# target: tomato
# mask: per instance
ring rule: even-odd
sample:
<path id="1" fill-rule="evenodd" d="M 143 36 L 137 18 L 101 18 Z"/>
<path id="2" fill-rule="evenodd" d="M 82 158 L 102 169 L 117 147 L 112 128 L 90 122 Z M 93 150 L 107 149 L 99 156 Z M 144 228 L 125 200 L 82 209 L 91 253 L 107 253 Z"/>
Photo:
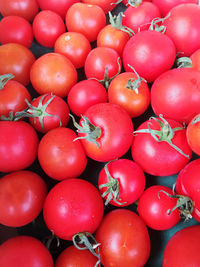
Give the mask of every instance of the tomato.
<path id="1" fill-rule="evenodd" d="M 116 1 L 113 2 L 113 0 L 82 0 L 83 3 L 85 3 L 93 5 L 97 5 L 101 7 L 104 11 L 106 13 L 107 13 L 116 7 L 115 6 L 113 3 Z"/>
<path id="2" fill-rule="evenodd" d="M 173 120 L 165 119 L 162 117 L 158 118 L 152 118 L 142 123 L 134 133 L 134 137 L 133 142 L 131 149 L 132 156 L 135 162 L 139 164 L 145 172 L 152 175 L 161 176 L 167 176 L 175 174 L 179 172 L 188 162 L 191 157 L 192 152 L 187 142 L 186 135 L 186 131 L 181 124 Z"/>
<path id="3" fill-rule="evenodd" d="M 26 122 L 22 121 L 0 121 L 0 172 L 10 172 L 19 170 L 24 169 L 31 165 L 35 160 L 37 155 L 38 143 L 38 138 L 37 134 L 32 126 Z"/>
<path id="4" fill-rule="evenodd" d="M 200 48 L 200 40 L 198 36 L 199 36 L 200 32 L 200 6 L 196 4 L 192 4 L 188 3 L 190 4 L 184 4 L 176 6 L 170 10 L 170 17 L 163 21 L 162 25 L 166 27 L 166 35 L 170 37 L 174 43 L 176 48 L 176 51 L 179 52 L 179 56 L 189 56 L 193 53 L 198 49 Z"/>
<path id="5" fill-rule="evenodd" d="M 106 201 L 106 205 L 109 203 L 115 206 L 127 206 L 135 202 L 142 194 L 144 190 L 146 181 L 145 182 L 145 177 L 141 167 L 134 162 L 130 160 L 126 159 L 120 159 L 118 160 L 112 161 L 105 165 L 103 169 L 99 172 L 98 186 L 100 190 L 101 195 Z"/>
<path id="6" fill-rule="evenodd" d="M 173 195 L 173 191 L 169 188 L 165 186 L 159 185 L 155 185 L 148 188 L 147 188 L 139 199 L 138 206 L 138 211 L 139 215 L 143 220 L 146 224 L 149 227 L 155 230 L 166 230 L 171 228 L 175 226 L 180 220 L 180 213 L 178 209 L 172 210 L 176 205 L 177 203 L 177 199 L 169 197 L 167 194 Z"/>
<path id="7" fill-rule="evenodd" d="M 97 161 L 110 161 L 118 158 L 125 154 L 129 149 L 132 143 L 133 137 L 133 124 L 131 119 L 127 112 L 124 109 L 117 105 L 109 103 L 100 103 L 92 106 L 85 112 L 80 120 L 79 125 L 75 125 L 78 129 L 78 135 L 83 146 L 85 150 L 87 156 Z"/>
<path id="8" fill-rule="evenodd" d="M 18 16 L 14 16 L 12 15 L 10 16 L 4 17 L 0 22 L 0 41 L 2 44 L 11 43 L 18 43 L 23 45 L 29 48 L 31 46 L 33 39 L 33 33 L 31 25 L 27 20 L 22 17 Z"/>
<path id="9" fill-rule="evenodd" d="M 26 87 L 22 84 L 16 81 L 10 80 L 15 77 L 11 74 L 7 74 L 0 76 L 0 116 L 2 119 L 2 115 L 6 117 L 8 117 L 11 111 L 14 114 L 19 111 L 21 111 L 28 107 L 26 103 L 25 100 L 31 101 L 31 97 L 29 92 Z"/>
<path id="10" fill-rule="evenodd" d="M 97 6 L 98 5 L 93 5 L 82 3 L 75 3 L 67 11 L 65 20 L 67 28 L 69 32 L 77 32 L 81 33 L 91 42 L 95 41 L 99 32 L 106 24 L 106 17 L 104 12 L 101 7 Z"/>
<path id="11" fill-rule="evenodd" d="M 175 60 L 176 54 L 176 49 L 171 39 L 167 36 L 159 32 L 150 30 L 148 31 L 143 31 L 138 33 L 131 38 L 127 43 L 124 48 L 123 54 L 122 58 L 124 67 L 127 72 L 132 70 L 128 65 L 132 66 L 141 77 L 147 80 L 147 82 L 152 82 L 161 74 L 165 72 L 170 69 L 173 65 Z"/>
<path id="12" fill-rule="evenodd" d="M 52 267 L 54 266 L 52 257 L 51 255 L 45 246 L 37 239 L 33 237 L 29 236 L 17 236 L 9 239 L 3 243 L 0 247 L 0 266 L 14 267 L 18 266 L 23 267 L 29 266 L 30 267 Z"/>
<path id="13" fill-rule="evenodd" d="M 76 32 L 66 32 L 59 36 L 56 41 L 54 45 L 54 51 L 61 54 L 65 55 L 73 64 L 76 68 L 82 68 L 84 65 L 86 58 L 88 54 L 91 50 L 91 46 L 89 41 L 83 34 Z"/>
<path id="14" fill-rule="evenodd" d="M 53 187 L 48 194 L 44 204 L 43 211 L 44 219 L 47 226 L 50 230 L 54 232 L 56 236 L 66 240 L 71 240 L 73 236 L 77 233 L 85 231 L 92 234 L 96 230 L 100 223 L 102 219 L 104 211 L 103 202 L 101 197 L 98 191 L 95 186 L 85 180 L 76 178 L 74 179 L 68 179 L 60 182 Z"/>
<path id="15" fill-rule="evenodd" d="M 148 84 L 135 73 L 131 72 L 125 72 L 116 76 L 111 82 L 108 88 L 108 99 L 110 103 L 118 104 L 122 107 L 128 112 L 131 117 L 136 117 L 144 113 L 148 107 L 150 102 L 150 93 L 149 89 Z"/>
<path id="16" fill-rule="evenodd" d="M 36 40 L 40 45 L 47 47 L 53 47 L 57 38 L 62 34 L 65 32 L 65 26 L 64 22 L 60 16 L 56 13 L 50 10 L 43 10 L 38 13 L 35 17 L 33 21 L 32 28 L 33 26 L 33 33 Z"/>
<path id="17" fill-rule="evenodd" d="M 191 119 L 200 112 L 200 107 L 199 103 L 200 99 L 200 72 L 194 69 L 184 68 L 179 68 L 177 69 L 173 69 L 166 72 L 159 76 L 154 82 L 151 88 L 151 104 L 155 114 L 162 114 L 164 117 L 172 119 L 183 123 L 183 122 L 188 124 Z"/>
<path id="18" fill-rule="evenodd" d="M 200 70 L 200 48 L 198 49 L 193 53 L 192 54 L 189 59 L 192 64 L 192 65 L 191 67 L 197 70 Z"/>
<path id="19" fill-rule="evenodd" d="M 14 79 L 15 80 L 21 83 L 26 86 L 30 81 L 30 69 L 35 60 L 35 58 L 32 52 L 26 47 L 20 44 L 14 43 L 9 43 L 0 46 L 0 75 L 3 75 L 9 73 L 13 74 L 15 76 Z"/>
<path id="20" fill-rule="evenodd" d="M 64 250 L 62 252 L 58 257 L 56 260 L 55 265 L 55 267 L 94 267 L 97 261 L 97 258 L 90 253 L 89 250 L 79 250 L 73 246 L 69 246 Z"/>
<path id="21" fill-rule="evenodd" d="M 180 230 L 173 235 L 169 240 L 165 248 L 163 258 L 163 267 L 181 266 L 182 267 L 199 266 L 200 259 L 200 255 L 199 253 L 200 249 L 200 245 L 199 241 L 200 237 L 200 225 L 193 225 Z"/>
<path id="22" fill-rule="evenodd" d="M 77 79 L 77 73 L 75 68 L 71 61 L 64 56 L 60 54 L 56 53 L 46 53 L 37 59 L 32 66 L 30 72 L 30 79 L 32 84 L 34 88 L 39 94 L 52 93 L 63 98 L 67 96 L 68 93 L 72 86 L 76 83 Z"/>
<path id="23" fill-rule="evenodd" d="M 95 237 L 100 246 L 99 245 L 100 255 L 101 261 L 104 267 L 109 267 L 113 266 L 118 267 L 122 267 L 144 266 L 148 259 L 150 252 L 150 240 L 147 228 L 142 220 L 138 215 L 131 211 L 126 209 L 117 209 L 108 213 L 103 219 L 96 233 Z"/>
<path id="24" fill-rule="evenodd" d="M 92 79 L 88 80 L 83 80 L 74 85 L 71 89 L 68 95 L 67 101 L 70 109 L 75 115 L 80 116 L 85 113 L 88 108 L 94 104 L 107 102 L 107 92 L 103 85 L 97 81 Z"/>
<path id="25" fill-rule="evenodd" d="M 33 221 L 39 214 L 42 210 L 44 201 L 47 193 L 46 185 L 41 177 L 37 174 L 33 172 L 29 171 L 16 171 L 18 172 L 13 172 L 4 176 L 0 179 L 0 204 L 1 206 L 0 223 L 12 227 L 20 227 L 25 225 Z"/>
<path id="26" fill-rule="evenodd" d="M 20 16 L 31 22 L 37 13 L 39 8 L 37 0 L 1 0 L 0 3 L 0 13 L 4 16 L 8 16 L 13 15 Z"/>
<path id="27" fill-rule="evenodd" d="M 78 139 L 75 143 L 74 139 L 77 138 L 76 134 L 69 128 L 60 127 L 51 130 L 43 136 L 39 144 L 38 153 L 38 159 L 42 169 L 46 172 L 48 176 L 54 179 L 58 180 L 62 180 L 68 178 L 74 177 L 78 177 L 84 170 L 87 163 L 87 159 L 85 153 L 81 144 Z"/>
<path id="28" fill-rule="evenodd" d="M 192 150 L 194 152 L 198 155 L 200 155 L 200 142 L 199 144 L 200 138 L 200 129 L 199 116 L 200 116 L 199 114 L 195 116 L 189 123 L 186 130 L 186 134 L 188 143 Z"/>

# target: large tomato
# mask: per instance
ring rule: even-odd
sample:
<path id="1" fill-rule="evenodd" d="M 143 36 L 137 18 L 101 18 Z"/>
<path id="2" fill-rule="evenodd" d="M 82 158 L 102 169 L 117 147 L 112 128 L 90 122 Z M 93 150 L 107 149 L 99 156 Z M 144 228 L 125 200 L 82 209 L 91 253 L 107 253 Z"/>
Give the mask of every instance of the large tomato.
<path id="1" fill-rule="evenodd" d="M 186 134 L 189 146 L 191 147 L 192 151 L 196 153 L 198 155 L 200 155 L 200 122 L 199 117 L 200 119 L 200 114 L 199 114 L 195 116 L 189 123 L 186 130 Z"/>
<path id="2" fill-rule="evenodd" d="M 144 266 L 148 259 L 150 252 L 150 240 L 147 228 L 142 220 L 138 215 L 131 211 L 126 209 L 117 209 L 108 213 L 104 218 L 97 231 L 95 236 L 96 240 L 100 244 L 99 248 L 101 261 L 104 267 L 122 267 Z"/>

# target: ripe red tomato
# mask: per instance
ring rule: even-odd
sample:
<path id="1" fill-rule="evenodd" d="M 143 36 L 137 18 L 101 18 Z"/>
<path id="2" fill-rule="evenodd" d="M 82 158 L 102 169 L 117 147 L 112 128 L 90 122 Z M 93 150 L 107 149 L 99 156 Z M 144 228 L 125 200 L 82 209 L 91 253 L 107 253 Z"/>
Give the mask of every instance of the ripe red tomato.
<path id="1" fill-rule="evenodd" d="M 60 182 L 54 186 L 48 194 L 44 204 L 43 211 L 44 219 L 47 226 L 57 236 L 63 239 L 67 240 L 71 240 L 74 235 L 80 232 L 88 232 L 92 234 L 98 227 L 102 219 L 104 211 L 103 201 L 98 191 L 95 186 L 85 180 L 76 178 L 74 179 L 68 179 Z"/>
<path id="2" fill-rule="evenodd" d="M 127 206 L 135 202 L 142 194 L 144 190 L 146 181 L 145 182 L 145 177 L 143 171 L 139 165 L 132 161 L 127 159 L 119 159 L 119 160 L 108 162 L 110 163 L 106 164 L 99 174 L 98 185 L 100 192 L 102 196 L 106 201 L 106 205 L 109 203 L 113 205 L 118 207 Z"/>
<path id="3" fill-rule="evenodd" d="M 200 49 L 198 49 L 193 53 L 192 54 L 189 59 L 192 61 L 192 65 L 191 67 L 197 70 L 200 70 Z"/>
<path id="4" fill-rule="evenodd" d="M 38 1 L 36 0 L 1 0 L 0 3 L 0 13 L 4 16 L 8 16 L 13 15 L 20 16 L 31 22 L 37 13 L 39 8 Z"/>
<path id="5" fill-rule="evenodd" d="M 0 223 L 7 226 L 12 227 L 20 227 L 25 225 L 33 221 L 39 214 L 42 210 L 44 201 L 46 197 L 47 191 L 46 185 L 42 178 L 37 174 L 33 172 L 29 171 L 18 171 L 7 174 L 0 179 L 0 202 L 1 208 L 0 219 Z"/>
<path id="6" fill-rule="evenodd" d="M 91 42 L 96 40 L 99 32 L 106 24 L 106 17 L 104 12 L 101 7 L 97 6 L 98 5 L 93 5 L 82 3 L 75 3 L 67 11 L 65 20 L 67 28 L 69 32 L 77 32 L 81 33 Z"/>
<path id="7" fill-rule="evenodd" d="M 176 209 L 170 213 L 171 210 L 175 207 L 177 203 L 177 199 L 173 198 L 172 198 L 165 193 L 167 193 L 171 195 L 173 195 L 173 191 L 169 188 L 165 186 L 159 185 L 155 185 L 148 188 L 147 188 L 139 199 L 138 206 L 138 211 L 139 215 L 143 220 L 147 226 L 155 230 L 166 230 L 171 228 L 175 226 L 180 220 L 181 219 L 179 210 L 177 209 Z"/>
<path id="8" fill-rule="evenodd" d="M 35 58 L 32 52 L 26 47 L 20 44 L 14 43 L 9 43 L 0 46 L 0 75 L 2 75 L 10 73 L 14 75 L 14 80 L 18 81 L 19 82 L 26 86 L 30 81 L 30 69 L 35 60 Z"/>
<path id="9" fill-rule="evenodd" d="M 127 112 L 124 109 L 117 105 L 109 103 L 100 103 L 92 106 L 84 113 L 81 119 L 79 124 L 78 135 L 83 146 L 85 150 L 87 156 L 97 161 L 110 161 L 118 158 L 125 154 L 129 149 L 132 143 L 133 137 L 133 124 L 131 119 Z M 79 128 L 83 126 L 83 128 Z"/>
<path id="10" fill-rule="evenodd" d="M 60 16 L 56 13 L 50 10 L 43 10 L 38 13 L 35 17 L 33 21 L 32 27 L 33 29 L 33 33 L 36 40 L 40 45 L 47 47 L 54 47 L 55 42 L 58 37 L 65 32 L 65 26 L 64 22 Z"/>
<path id="11" fill-rule="evenodd" d="M 34 63 L 31 68 L 30 73 L 30 79 L 32 84 L 34 88 L 39 94 L 52 93 L 63 98 L 67 96 L 68 93 L 72 86 L 76 83 L 77 79 L 77 74 L 76 70 L 74 66 L 69 59 L 68 59 L 63 55 L 56 53 L 47 53 L 38 58 Z"/>
<path id="12" fill-rule="evenodd" d="M 17 236 L 9 239 L 3 243 L 0 247 L 0 266 L 14 267 L 18 266 L 23 267 L 28 267 L 26 266 L 33 267 L 52 267 L 54 266 L 52 257 L 50 253 L 46 247 L 37 239 L 33 237 L 29 236 Z"/>
<path id="13" fill-rule="evenodd" d="M 172 41 L 168 36 L 156 31 L 149 30 L 147 31 L 143 31 L 136 34 L 128 41 L 124 48 L 123 57 L 122 56 L 125 71 L 132 71 L 131 67 L 128 66 L 128 64 L 133 67 L 140 76 L 145 79 L 149 82 L 153 82 L 159 75 L 165 72 L 170 69 L 173 65 L 175 60 L 176 54 L 176 49 Z"/>
<path id="14" fill-rule="evenodd" d="M 0 41 L 2 44 L 11 43 L 18 43 L 25 46 L 29 48 L 31 46 L 33 39 L 33 33 L 31 25 L 27 20 L 22 17 L 18 16 L 16 16 L 10 15 L 12 16 L 7 16 L 3 18 L 0 22 Z"/>
<path id="15" fill-rule="evenodd" d="M 187 227 L 186 227 L 180 230 L 173 235 L 169 240 L 165 248 L 163 258 L 163 267 L 181 266 L 182 267 L 199 266 L 200 260 L 200 241 L 199 243 L 200 237 L 200 225 L 195 225 Z"/>
<path id="16" fill-rule="evenodd" d="M 85 113 L 88 108 L 95 104 L 107 102 L 107 92 L 105 88 L 102 84 L 97 81 L 93 79 L 88 79 L 90 80 L 83 80 L 74 85 L 71 89 L 68 95 L 67 101 L 70 109 L 75 115 L 80 116 Z"/>
<path id="17" fill-rule="evenodd" d="M 38 159 L 41 167 L 45 172 L 50 177 L 57 180 L 61 180 L 74 177 L 78 177 L 82 173 L 86 167 L 87 163 L 87 159 L 85 153 L 81 144 L 79 140 L 75 141 L 73 140 L 78 137 L 70 128 L 59 127 L 51 130 L 43 136 L 39 144 L 38 153 Z"/>
<path id="18" fill-rule="evenodd" d="M 26 122 L 22 121 L 0 121 L 0 172 L 10 172 L 19 170 L 24 169 L 31 165 L 35 160 L 37 155 L 38 143 L 38 137 L 36 132 L 32 126 Z"/>
<path id="19" fill-rule="evenodd" d="M 199 114 L 195 116 L 189 123 L 186 130 L 186 134 L 188 143 L 193 152 L 194 152 L 198 155 L 200 155 L 200 124 L 199 120 L 200 116 Z"/>
<path id="20" fill-rule="evenodd" d="M 156 79 L 151 88 L 151 104 L 154 111 L 157 115 L 161 114 L 165 117 L 178 121 L 182 123 L 188 123 L 196 115 L 200 112 L 200 72 L 194 69 L 186 68 L 179 68 L 177 69 L 173 69 L 166 72 L 161 75 Z"/>
<path id="21" fill-rule="evenodd" d="M 100 6 L 104 11 L 106 13 L 107 13 L 115 8 L 115 4 L 112 4 L 116 1 L 110 0 L 82 0 L 82 2 L 87 4 L 96 5 Z"/>
<path id="22" fill-rule="evenodd" d="M 118 267 L 122 267 L 144 266 L 148 259 L 150 252 L 150 240 L 147 228 L 142 220 L 138 215 L 131 211 L 126 209 L 115 209 L 107 214 L 103 219 L 96 233 L 95 237 L 100 246 L 99 245 L 100 255 L 101 261 L 104 267 L 111 267 L 113 266 Z"/>
<path id="23" fill-rule="evenodd" d="M 167 176 L 175 174 L 179 172 L 188 162 L 191 157 L 192 152 L 187 142 L 186 135 L 186 131 L 181 124 L 173 120 L 166 120 L 162 117 L 158 118 L 151 118 L 141 124 L 135 132 L 133 143 L 131 148 L 132 156 L 135 162 L 139 164 L 145 172 L 152 175 L 161 176 Z"/>
<path id="24" fill-rule="evenodd" d="M 22 84 L 16 81 L 10 80 L 15 77 L 11 74 L 8 74 L 0 76 L 0 118 L 2 118 L 1 116 L 9 117 L 9 113 L 12 112 L 14 116 L 16 112 L 24 110 L 27 106 L 25 99 L 26 99 L 31 102 L 31 97 L 29 92 L 26 87 Z"/>
<path id="25" fill-rule="evenodd" d="M 66 32 L 59 36 L 56 41 L 54 45 L 54 51 L 61 54 L 65 55 L 73 64 L 76 68 L 82 68 L 84 65 L 86 58 L 88 54 L 91 50 L 91 46 L 89 41 L 83 34 L 76 32 Z"/>

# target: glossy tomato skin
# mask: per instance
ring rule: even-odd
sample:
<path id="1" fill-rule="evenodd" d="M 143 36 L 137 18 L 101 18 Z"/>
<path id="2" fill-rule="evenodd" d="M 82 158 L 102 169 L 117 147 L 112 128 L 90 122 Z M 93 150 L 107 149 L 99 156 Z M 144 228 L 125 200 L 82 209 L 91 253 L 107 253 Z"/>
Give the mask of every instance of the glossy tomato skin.
<path id="1" fill-rule="evenodd" d="M 93 5 L 97 5 L 101 7 L 105 13 L 107 13 L 113 9 L 115 8 L 115 4 L 112 3 L 115 3 L 111 0 L 82 0 L 83 3 L 85 3 Z"/>
<path id="2" fill-rule="evenodd" d="M 35 38 L 40 45 L 47 47 L 53 47 L 57 38 L 62 34 L 65 32 L 65 26 L 64 22 L 60 16 L 56 13 L 50 10 L 43 10 L 38 13 L 35 17 L 32 24 L 33 32 Z"/>
<path id="3" fill-rule="evenodd" d="M 79 140 L 73 141 L 78 136 L 70 128 L 59 127 L 51 130 L 43 136 L 39 144 L 38 151 L 38 159 L 42 169 L 52 178 L 57 180 L 61 180 L 73 177 L 77 177 L 83 172 L 86 167 L 87 163 L 87 159 L 83 148 Z"/>
<path id="4" fill-rule="evenodd" d="M 200 245 L 199 241 L 200 237 L 200 225 L 194 225 L 192 226 L 186 227 L 180 230 L 173 235 L 169 240 L 165 248 L 163 258 L 163 267 L 181 266 L 182 267 L 199 266 L 200 259 L 200 255 L 199 253 L 200 249 Z"/>
<path id="5" fill-rule="evenodd" d="M 132 161 L 127 159 L 117 159 L 119 160 L 109 162 L 107 166 L 109 173 L 110 174 L 112 178 L 117 179 L 119 183 L 119 198 L 118 202 L 122 204 L 119 204 L 112 200 L 109 203 L 113 205 L 118 207 L 127 206 L 135 202 L 142 194 L 144 190 L 145 186 L 146 183 L 145 178 L 143 171 L 139 165 Z M 109 181 L 108 177 L 105 171 L 105 167 L 99 172 L 98 186 L 108 183 Z M 109 188 L 107 187 L 103 187 L 100 191 L 101 195 Z M 104 198 L 107 199 L 107 197 Z"/>
<path id="6" fill-rule="evenodd" d="M 128 83 L 130 79 L 132 82 L 137 79 L 137 75 L 135 73 L 131 72 L 125 72 L 116 76 L 111 82 L 108 88 L 108 99 L 110 103 L 118 104 L 119 105 L 127 111 L 131 117 L 136 117 L 144 113 L 148 107 L 150 103 L 150 93 L 148 85 L 145 81 L 141 81 L 140 87 L 139 85 L 138 88 L 138 93 L 135 89 L 128 88 Z"/>
<path id="7" fill-rule="evenodd" d="M 107 102 L 107 92 L 105 88 L 102 84 L 95 80 L 91 79 L 87 80 L 83 80 L 74 85 L 71 89 L 68 95 L 67 102 L 71 111 L 76 115 L 79 116 L 83 115 L 90 106 L 94 105 L 94 104 Z"/>
<path id="8" fill-rule="evenodd" d="M 18 266 L 25 267 L 27 266 L 32 267 L 38 266 L 36 267 L 52 267 L 54 266 L 52 257 L 50 253 L 46 247 L 37 239 L 33 237 L 29 236 L 17 236 L 9 239 L 3 243 L 0 247 L 0 266 L 14 267 Z"/>
<path id="9" fill-rule="evenodd" d="M 36 159 L 38 146 L 38 137 L 36 132 L 32 126 L 26 122 L 22 121 L 0 121 L 0 172 L 10 172 L 19 170 L 24 169 L 31 165 L 34 161 Z"/>
<path id="10" fill-rule="evenodd" d="M 154 185 L 146 189 L 142 195 L 139 199 L 138 206 L 138 211 L 139 215 L 143 220 L 146 224 L 149 227 L 155 230 L 167 230 L 175 226 L 180 220 L 180 213 L 177 209 L 175 210 L 170 214 L 167 213 L 172 210 L 176 205 L 177 203 L 177 199 L 171 198 L 172 197 L 166 195 L 164 192 L 168 193 L 168 194 L 173 195 L 173 191 L 169 188 L 165 186 L 158 185 Z"/>
<path id="11" fill-rule="evenodd" d="M 82 179 L 75 178 L 73 179 L 68 179 L 60 182 L 55 186 L 51 190 L 48 194 L 44 204 L 43 211 L 44 219 L 47 226 L 51 231 L 54 231 L 55 235 L 65 240 L 71 240 L 73 236 L 77 233 L 85 231 L 93 234 L 98 227 L 102 219 L 104 211 L 103 201 L 97 189 L 92 184 L 87 181 Z"/>
<path id="12" fill-rule="evenodd" d="M 156 79 L 151 88 L 151 105 L 156 115 L 161 114 L 165 117 L 184 123 L 188 124 L 191 119 L 200 112 L 200 107 L 199 103 L 200 99 L 200 75 L 199 71 L 193 69 L 185 68 L 172 69 L 166 72 L 161 75 Z"/>
<path id="13" fill-rule="evenodd" d="M 52 93 L 63 98 L 67 96 L 71 88 L 77 81 L 77 72 L 74 66 L 69 59 L 68 59 L 63 55 L 56 53 L 47 53 L 38 58 L 34 63 L 31 68 L 30 73 L 30 79 L 32 84 L 34 88 L 39 94 Z"/>
<path id="14" fill-rule="evenodd" d="M 89 250 L 79 250 L 75 247 L 74 246 L 70 246 L 63 250 L 56 260 L 55 265 L 55 267 L 94 267 L 97 261 L 97 258 L 94 256 L 92 254 Z"/>
<path id="15" fill-rule="evenodd" d="M 147 80 L 147 82 L 152 82 L 161 74 L 165 72 L 170 69 L 173 65 L 175 60 L 176 54 L 176 49 L 171 39 L 167 36 L 159 32 L 153 31 L 142 31 L 133 36 L 127 43 L 124 48 L 123 55 L 122 57 L 125 71 L 132 71 L 128 64 L 132 66 L 141 77 Z"/>
<path id="16" fill-rule="evenodd" d="M 192 200 L 194 204 L 194 209 L 192 215 L 199 223 L 200 221 L 200 199 L 199 195 L 200 185 L 200 178 L 199 174 L 200 168 L 200 159 L 196 159 L 187 164 L 181 171 L 178 175 L 177 177 L 176 184 L 176 191 L 177 193 L 182 195 L 189 196 Z"/>
<path id="17" fill-rule="evenodd" d="M 106 17 L 104 12 L 101 7 L 97 6 L 98 5 L 93 5 L 82 3 L 75 3 L 67 11 L 65 20 L 68 31 L 73 32 L 79 32 L 81 33 L 91 42 L 95 41 L 99 32 L 106 24 Z"/>
<path id="18" fill-rule="evenodd" d="M 33 172 L 24 170 L 10 173 L 2 177 L 0 181 L 0 204 L 1 206 L 0 223 L 7 226 L 12 227 L 20 227 L 25 225 L 33 221 L 39 214 L 42 210 L 44 201 L 46 197 L 47 193 L 47 188 L 45 183 L 41 177 L 37 174 Z"/>
<path id="19" fill-rule="evenodd" d="M 15 76 L 14 79 L 15 80 L 21 83 L 26 86 L 30 81 L 30 69 L 32 65 L 35 61 L 35 57 L 31 51 L 26 47 L 20 44 L 14 43 L 6 43 L 8 44 L 1 45 L 0 48 L 0 75 L 6 74 L 9 73 L 13 74 Z"/>
<path id="20" fill-rule="evenodd" d="M 186 135 L 186 131 L 181 124 L 173 120 L 167 120 L 172 129 L 178 127 L 182 127 L 182 129 L 174 132 L 174 136 L 171 140 L 173 144 L 183 151 L 188 157 L 183 155 L 172 147 L 165 141 L 158 142 L 152 137 L 150 133 L 136 133 L 133 139 L 133 143 L 131 149 L 132 156 L 134 161 L 140 165 L 145 172 L 152 175 L 161 176 L 167 176 L 175 174 L 179 172 L 188 162 L 191 157 L 192 152 L 187 142 Z M 139 126 L 137 130 L 148 129 L 148 122 L 149 126 L 152 130 L 160 130 L 160 126 L 158 122 L 153 119 L 148 120 L 150 121 L 145 121 Z"/>
<path id="21" fill-rule="evenodd" d="M 124 266 L 122 267 L 144 266 L 149 257 L 150 251 L 150 240 L 147 228 L 141 218 L 135 213 L 129 210 L 125 209 L 117 209 L 112 211 L 105 215 L 96 233 L 95 237 L 97 242 L 101 244 L 99 247 L 100 253 L 101 261 L 104 267 L 109 267 L 113 266 L 118 267 Z"/>
<path id="22" fill-rule="evenodd" d="M 83 115 L 87 117 L 92 124 L 97 127 L 100 127 L 101 131 L 100 137 L 96 140 L 99 145 L 99 147 L 95 144 L 87 140 L 81 139 L 80 140 L 85 150 L 87 156 L 93 159 L 98 161 L 102 161 L 106 162 L 120 157 L 126 153 L 129 149 L 132 143 L 133 137 L 133 124 L 130 117 L 126 111 L 119 106 L 114 104 L 106 103 L 100 103 L 94 105 L 87 109 L 87 110 Z M 83 133 L 78 133 L 78 137 L 82 137 L 86 135 Z M 79 125 L 81 125 L 84 118 L 81 118 Z"/>
<path id="23" fill-rule="evenodd" d="M 22 17 L 31 22 L 37 13 L 39 8 L 38 1 L 36 0 L 2 0 L 0 3 L 0 12 L 4 17 L 7 16 L 14 15 Z"/>
<path id="24" fill-rule="evenodd" d="M 165 34 L 171 38 L 175 45 L 177 53 L 178 52 L 180 52 L 178 56 L 189 56 L 193 53 L 198 49 L 200 48 L 200 41 L 198 37 L 200 33 L 200 6 L 195 4 L 193 4 L 187 3 L 189 4 L 184 4 L 176 6 L 172 9 L 170 11 L 170 17 L 165 20 L 164 20 L 162 25 L 166 27 L 166 31 Z"/>

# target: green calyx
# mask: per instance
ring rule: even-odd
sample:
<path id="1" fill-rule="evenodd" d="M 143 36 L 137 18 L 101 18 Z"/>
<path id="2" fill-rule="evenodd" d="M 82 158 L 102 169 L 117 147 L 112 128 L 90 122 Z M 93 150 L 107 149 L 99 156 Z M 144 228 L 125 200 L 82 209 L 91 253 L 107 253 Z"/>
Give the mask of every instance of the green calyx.
<path id="1" fill-rule="evenodd" d="M 107 198 L 105 202 L 105 205 L 109 205 L 108 204 L 111 200 L 116 203 L 116 204 L 121 205 L 125 204 L 127 202 L 118 202 L 120 201 L 119 194 L 119 183 L 118 179 L 113 178 L 110 174 L 108 170 L 108 165 L 110 162 L 104 166 L 104 169 L 106 173 L 107 177 L 109 181 L 108 183 L 102 184 L 99 187 L 99 189 L 101 189 L 105 187 L 108 188 L 103 194 L 100 195 L 103 197 L 103 198 L 107 196 Z"/>
<path id="2" fill-rule="evenodd" d="M 167 16 L 163 18 L 154 18 L 151 23 L 149 29 L 150 30 L 156 31 L 164 34 L 166 30 L 166 27 L 164 25 L 160 25 L 161 22 L 162 24 L 162 22 L 170 17 L 171 13 L 169 12 Z"/>
<path id="3" fill-rule="evenodd" d="M 200 116 L 196 116 L 192 121 L 192 123 L 191 121 L 192 125 L 197 123 L 200 122 Z"/>
<path id="4" fill-rule="evenodd" d="M 176 62 L 177 64 L 177 68 L 192 68 L 193 66 L 192 60 L 188 57 L 181 57 L 179 58 L 178 58 Z"/>
<path id="5" fill-rule="evenodd" d="M 111 12 L 107 13 L 109 14 L 109 20 L 113 28 L 123 31 L 129 34 L 130 38 L 131 37 L 135 34 L 133 30 L 123 25 L 122 26 L 123 12 L 121 12 L 116 16 L 117 15 L 113 16 Z"/>
<path id="6" fill-rule="evenodd" d="M 138 73 L 136 71 L 132 66 L 128 64 L 129 67 L 133 70 L 137 77 L 137 79 L 131 78 L 129 79 L 127 84 L 126 87 L 127 88 L 131 90 L 135 91 L 136 94 L 139 94 L 139 90 L 138 90 L 141 85 L 141 82 L 144 81 L 147 83 L 147 82 L 144 78 L 140 77 Z"/>
<path id="7" fill-rule="evenodd" d="M 158 122 L 160 126 L 160 130 L 154 130 L 150 128 L 150 122 L 147 123 L 148 129 L 143 129 L 134 131 L 134 134 L 139 133 L 148 133 L 158 142 L 166 141 L 164 142 L 166 142 L 177 151 L 182 155 L 186 157 L 186 158 L 190 158 L 189 155 L 185 154 L 182 150 L 172 143 L 172 140 L 176 131 L 178 131 L 183 129 L 185 128 L 181 127 L 171 128 L 171 127 L 168 122 L 164 119 L 162 115 L 159 115 L 160 120 L 154 117 L 149 118 L 152 119 Z"/>
<path id="8" fill-rule="evenodd" d="M 7 82 L 15 77 L 13 74 L 4 74 L 6 75 L 1 75 L 0 78 L 0 90 L 4 88 L 4 87 Z"/>
<path id="9" fill-rule="evenodd" d="M 133 7 L 137 7 L 141 5 L 142 4 L 142 0 L 128 0 L 126 5 L 129 5 Z"/>
<path id="10" fill-rule="evenodd" d="M 76 122 L 74 117 L 70 114 L 71 119 L 72 118 L 74 126 L 77 128 L 77 132 L 85 134 L 85 136 L 78 137 L 74 139 L 74 141 L 80 139 L 84 139 L 89 141 L 90 142 L 94 143 L 99 148 L 100 146 L 97 140 L 101 135 L 101 128 L 97 126 L 94 126 L 89 120 L 86 116 L 82 116 L 82 118 L 81 125 L 80 125 Z"/>

